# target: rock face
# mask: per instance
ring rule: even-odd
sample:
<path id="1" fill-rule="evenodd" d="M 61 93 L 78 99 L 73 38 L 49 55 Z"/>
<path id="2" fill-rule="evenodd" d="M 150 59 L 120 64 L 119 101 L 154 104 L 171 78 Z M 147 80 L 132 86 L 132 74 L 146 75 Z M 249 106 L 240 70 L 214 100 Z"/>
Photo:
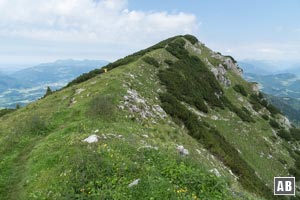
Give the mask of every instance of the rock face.
<path id="1" fill-rule="evenodd" d="M 133 89 L 129 89 L 128 88 L 127 93 L 124 97 L 124 102 L 120 102 L 123 103 L 118 107 L 121 109 L 127 108 L 131 113 L 135 113 L 139 115 L 141 119 L 154 118 L 161 119 L 166 117 L 167 115 L 163 109 L 157 104 L 152 105 L 143 97 L 135 90 Z"/>
<path id="2" fill-rule="evenodd" d="M 231 84 L 231 82 L 226 76 L 227 71 L 226 70 L 223 66 L 224 65 L 219 64 L 221 65 L 216 66 L 218 67 L 213 67 L 213 65 L 210 69 L 211 71 L 219 82 L 226 87 L 229 87 Z"/>
<path id="3" fill-rule="evenodd" d="M 235 73 L 240 76 L 242 76 L 243 70 L 230 58 L 225 58 L 224 63 L 224 65 L 228 68 L 226 69 L 231 70 Z"/>
<path id="4" fill-rule="evenodd" d="M 290 129 L 291 128 L 291 124 L 288 118 L 284 116 L 280 116 L 279 123 L 284 127 L 287 129 Z"/>
<path id="5" fill-rule="evenodd" d="M 252 89 L 257 95 L 259 92 L 259 84 L 255 82 L 252 82 Z"/>

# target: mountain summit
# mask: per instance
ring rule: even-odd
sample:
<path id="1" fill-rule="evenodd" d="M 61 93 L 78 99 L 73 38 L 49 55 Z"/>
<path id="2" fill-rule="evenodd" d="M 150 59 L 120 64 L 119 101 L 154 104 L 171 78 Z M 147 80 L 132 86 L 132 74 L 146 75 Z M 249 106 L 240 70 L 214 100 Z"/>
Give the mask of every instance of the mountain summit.
<path id="1" fill-rule="evenodd" d="M 273 177 L 282 176 L 299 175 L 300 154 L 298 150 L 299 132 L 277 109 L 266 101 L 258 90 L 255 84 L 246 82 L 242 77 L 242 70 L 231 56 L 226 56 L 213 52 L 192 35 L 185 35 L 167 39 L 151 47 L 128 56 L 104 67 L 82 75 L 72 81 L 63 89 L 0 118 L 0 196 L 4 199 L 210 199 L 288 199 L 286 198 L 273 196 Z"/>

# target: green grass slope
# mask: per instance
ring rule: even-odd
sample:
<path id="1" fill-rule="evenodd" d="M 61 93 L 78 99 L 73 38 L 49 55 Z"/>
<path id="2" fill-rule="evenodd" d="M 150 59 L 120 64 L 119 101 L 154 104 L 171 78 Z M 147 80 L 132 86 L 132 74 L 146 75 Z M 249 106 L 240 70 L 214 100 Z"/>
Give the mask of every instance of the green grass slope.
<path id="1" fill-rule="evenodd" d="M 272 194 L 273 177 L 300 173 L 297 167 L 300 162 L 300 155 L 296 148 L 298 144 L 298 129 L 293 128 L 278 111 L 266 102 L 260 94 L 253 90 L 252 85 L 243 80 L 239 74 L 239 69 L 233 59 L 213 52 L 198 41 L 195 37 L 187 35 L 170 38 L 154 46 L 119 60 L 106 66 L 108 72 L 96 70 L 78 77 L 65 88 L 14 112 L 4 113 L 0 118 L 0 199 L 205 199 L 209 200 L 220 199 L 286 199 L 282 197 L 275 198 Z M 98 141 L 90 144 L 82 140 L 94 134 Z"/>

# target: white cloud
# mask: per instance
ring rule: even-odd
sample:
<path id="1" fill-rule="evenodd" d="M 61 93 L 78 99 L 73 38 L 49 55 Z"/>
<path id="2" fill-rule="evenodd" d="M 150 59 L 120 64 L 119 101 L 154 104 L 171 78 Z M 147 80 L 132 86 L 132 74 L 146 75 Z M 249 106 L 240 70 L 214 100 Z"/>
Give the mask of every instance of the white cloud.
<path id="1" fill-rule="evenodd" d="M 116 43 L 120 44 L 151 43 L 176 34 L 195 33 L 199 28 L 196 17 L 192 14 L 180 13 L 171 14 L 166 12 L 148 12 L 133 10 L 128 10 L 128 2 L 125 0 L 49 0 L 45 1 L 27 0 L 0 0 L 0 37 L 29 39 L 36 41 L 47 41 L 77 43 L 100 43 L 112 44 Z"/>
<path id="2" fill-rule="evenodd" d="M 265 43 L 261 42 L 243 43 L 208 43 L 208 47 L 212 48 L 214 51 L 218 51 L 225 54 L 229 54 L 238 60 L 250 59 L 261 60 L 284 61 L 300 61 L 299 54 L 300 56 L 300 42 L 296 41 L 291 42 L 275 42 Z"/>

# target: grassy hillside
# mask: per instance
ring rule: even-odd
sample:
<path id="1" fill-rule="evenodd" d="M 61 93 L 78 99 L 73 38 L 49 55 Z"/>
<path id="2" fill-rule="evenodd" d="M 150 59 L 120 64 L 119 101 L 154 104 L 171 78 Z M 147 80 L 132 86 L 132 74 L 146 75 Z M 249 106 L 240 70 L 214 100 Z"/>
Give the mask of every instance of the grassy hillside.
<path id="1" fill-rule="evenodd" d="M 166 40 L 154 46 L 103 67 L 109 71 L 97 70 L 80 76 L 63 89 L 25 107 L 0 116 L 0 196 L 4 199 L 207 199 L 286 199 L 282 197 L 275 198 L 272 194 L 273 177 L 299 173 L 297 167 L 300 160 L 298 151 L 293 150 L 297 145 L 298 130 L 291 127 L 277 111 L 263 99 L 261 95 L 252 89 L 252 85 L 241 78 L 238 67 L 232 59 L 213 52 L 192 36 L 178 36 Z M 98 141 L 90 144 L 82 140 L 94 134 Z"/>

